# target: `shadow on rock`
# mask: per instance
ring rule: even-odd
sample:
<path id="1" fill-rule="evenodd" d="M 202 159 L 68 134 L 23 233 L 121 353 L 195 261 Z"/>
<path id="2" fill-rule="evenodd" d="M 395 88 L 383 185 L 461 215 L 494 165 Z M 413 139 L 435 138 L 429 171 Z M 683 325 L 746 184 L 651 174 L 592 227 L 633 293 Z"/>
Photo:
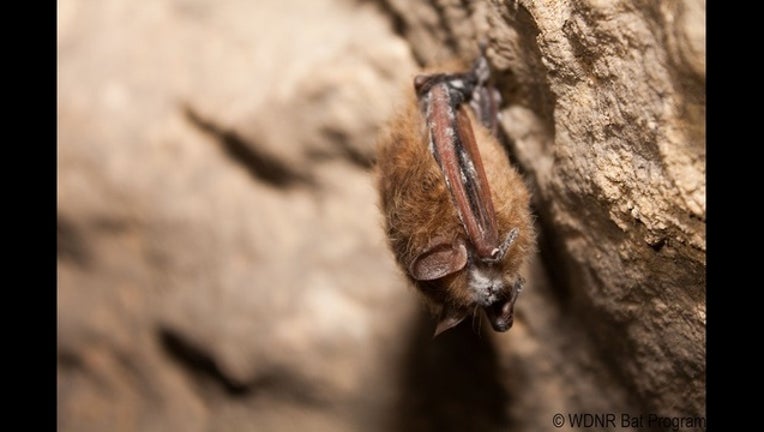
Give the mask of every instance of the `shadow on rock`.
<path id="1" fill-rule="evenodd" d="M 482 328 L 474 327 L 465 322 L 433 339 L 434 321 L 423 313 L 412 326 L 407 350 L 402 360 L 402 382 L 397 411 L 399 417 L 395 429 L 405 432 L 422 431 L 459 431 L 474 430 L 489 431 L 498 430 L 507 431 L 511 427 L 507 411 L 511 397 L 501 383 L 497 351 L 486 332 L 490 331 L 487 325 L 481 321 Z"/>

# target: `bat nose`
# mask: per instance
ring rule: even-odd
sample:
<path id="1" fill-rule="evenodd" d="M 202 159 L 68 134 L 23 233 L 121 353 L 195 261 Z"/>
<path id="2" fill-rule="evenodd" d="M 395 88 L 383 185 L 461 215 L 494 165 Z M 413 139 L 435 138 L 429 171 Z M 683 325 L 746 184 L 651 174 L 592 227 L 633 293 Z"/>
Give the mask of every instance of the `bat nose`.
<path id="1" fill-rule="evenodd" d="M 499 319 L 493 322 L 492 322 L 494 330 L 498 332 L 505 332 L 511 328 L 513 324 L 513 317 L 510 316 L 508 319 Z"/>

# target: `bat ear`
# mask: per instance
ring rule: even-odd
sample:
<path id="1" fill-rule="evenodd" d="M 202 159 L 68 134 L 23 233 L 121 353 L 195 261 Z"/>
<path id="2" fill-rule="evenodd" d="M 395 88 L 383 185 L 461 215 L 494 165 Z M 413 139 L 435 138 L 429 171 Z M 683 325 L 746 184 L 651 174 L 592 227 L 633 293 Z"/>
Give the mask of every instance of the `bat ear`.
<path id="1" fill-rule="evenodd" d="M 433 338 L 450 329 L 458 325 L 468 315 L 467 311 L 454 309 L 445 304 L 441 313 Z"/>
<path id="2" fill-rule="evenodd" d="M 415 279 L 421 281 L 426 281 L 438 279 L 456 272 L 464 268 L 467 262 L 467 251 L 463 242 L 450 243 L 440 242 L 430 246 L 414 258 L 409 267 L 409 274 Z"/>

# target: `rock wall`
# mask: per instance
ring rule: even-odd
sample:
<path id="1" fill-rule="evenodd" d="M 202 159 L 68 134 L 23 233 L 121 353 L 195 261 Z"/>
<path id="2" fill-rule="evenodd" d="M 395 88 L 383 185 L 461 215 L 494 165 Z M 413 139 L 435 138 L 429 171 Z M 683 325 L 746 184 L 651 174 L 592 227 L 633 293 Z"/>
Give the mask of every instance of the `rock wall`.
<path id="1" fill-rule="evenodd" d="M 705 3 L 700 1 L 670 2 L 591 1 L 569 2 L 473 2 L 433 1 L 427 7 L 389 0 L 384 5 L 404 21 L 401 32 L 410 40 L 419 60 L 436 63 L 444 50 L 453 55 L 474 52 L 475 41 L 488 41 L 490 61 L 498 69 L 505 102 L 503 125 L 513 152 L 536 189 L 539 220 L 546 236 L 542 253 L 568 319 L 588 332 L 595 351 L 642 410 L 670 415 L 703 414 L 705 405 Z"/>
<path id="2" fill-rule="evenodd" d="M 119 0 L 91 3 L 61 0 L 58 15 L 58 421 L 60 430 L 333 430 L 549 430 L 555 412 L 654 413 L 665 416 L 704 416 L 705 403 L 705 6 L 703 2 L 526 2 L 292 0 L 267 2 L 170 0 L 141 4 Z M 494 334 L 477 322 L 431 340 L 432 324 L 386 249 L 371 173 L 375 136 L 418 67 L 475 54 L 478 41 L 485 41 L 503 98 L 502 124 L 510 157 L 523 171 L 534 192 L 537 223 L 542 234 L 539 254 L 526 271 L 528 286 L 517 303 L 515 326 L 507 334 Z"/>

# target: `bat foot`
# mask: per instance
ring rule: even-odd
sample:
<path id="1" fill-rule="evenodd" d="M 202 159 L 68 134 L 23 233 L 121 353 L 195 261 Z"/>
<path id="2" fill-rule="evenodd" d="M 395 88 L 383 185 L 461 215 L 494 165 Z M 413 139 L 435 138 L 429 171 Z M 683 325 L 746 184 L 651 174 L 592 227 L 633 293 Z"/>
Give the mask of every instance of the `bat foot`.
<path id="1" fill-rule="evenodd" d="M 490 69 L 485 53 L 486 51 L 486 46 L 483 42 L 479 45 L 480 53 L 476 60 L 474 61 L 471 72 L 476 78 L 479 86 L 485 86 L 488 82 L 491 76 Z"/>
<path id="2" fill-rule="evenodd" d="M 414 86 L 416 94 L 420 99 L 426 96 L 432 87 L 443 82 L 448 86 L 451 95 L 457 99 L 451 102 L 456 106 L 460 104 L 464 101 L 470 100 L 476 87 L 480 85 L 479 78 L 475 73 L 471 71 L 472 72 L 448 74 L 441 73 L 428 75 L 417 75 L 414 80 Z"/>

